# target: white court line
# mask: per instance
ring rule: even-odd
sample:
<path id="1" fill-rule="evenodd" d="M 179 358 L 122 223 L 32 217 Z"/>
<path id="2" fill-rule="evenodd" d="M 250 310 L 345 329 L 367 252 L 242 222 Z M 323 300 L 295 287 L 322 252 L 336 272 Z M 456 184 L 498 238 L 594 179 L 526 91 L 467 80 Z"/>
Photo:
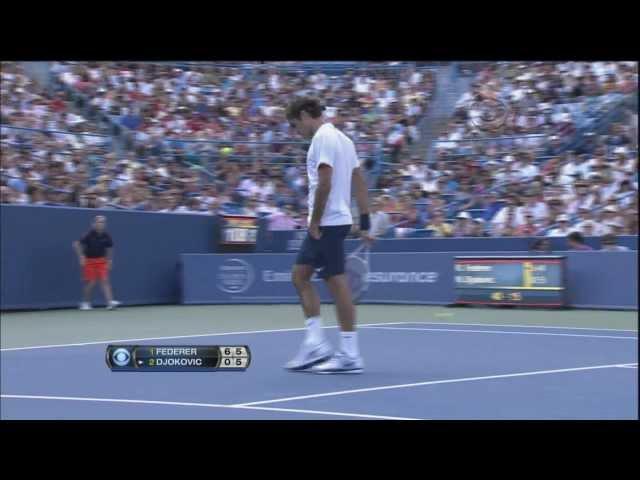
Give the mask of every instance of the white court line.
<path id="1" fill-rule="evenodd" d="M 281 408 L 269 407 L 258 407 L 239 405 L 234 405 L 229 408 L 273 411 L 277 411 L 297 413 L 313 413 L 323 415 L 334 415 L 347 416 L 359 418 L 364 418 L 388 420 L 425 420 L 416 418 L 402 417 L 382 416 L 376 415 L 362 414 L 338 412 L 320 411 L 314 410 Z"/>
<path id="2" fill-rule="evenodd" d="M 46 400 L 73 401 L 136 404 L 146 404 L 176 406 L 201 407 L 239 410 L 241 409 L 250 410 L 273 411 L 288 413 L 300 413 L 361 418 L 379 419 L 388 420 L 419 420 L 415 418 L 396 417 L 340 412 L 311 410 L 268 407 L 256 407 L 241 405 L 231 405 L 202 403 L 146 400 L 125 399 L 103 398 L 79 397 L 47 396 L 1 394 L 0 398 L 17 399 Z"/>
<path id="3" fill-rule="evenodd" d="M 297 327 L 295 328 L 263 330 L 245 331 L 198 334 L 174 336 L 122 339 L 118 339 L 69 344 L 61 344 L 8 348 L 0 349 L 0 352 L 39 349 L 54 348 L 73 347 L 104 344 L 128 342 L 133 342 L 155 340 L 161 340 L 191 338 L 233 335 L 280 332 L 299 331 L 305 330 L 305 327 Z M 373 325 L 393 325 L 413 323 L 416 322 L 384 322 L 386 323 L 363 324 L 359 326 L 365 327 Z M 324 326 L 325 329 L 332 328 L 337 328 L 337 325 L 333 326 Z"/>
<path id="4" fill-rule="evenodd" d="M 17 347 L 0 349 L 0 352 L 53 348 L 60 348 L 115 343 L 157 340 L 163 340 L 217 336 L 232 335 L 297 331 L 305 330 L 303 327 L 283 329 L 260 330 L 237 332 L 229 332 L 198 334 L 174 336 L 156 337 L 125 339 L 117 339 L 67 344 L 43 345 L 39 346 Z M 448 325 L 453 326 L 457 325 L 468 326 L 495 326 L 506 327 L 560 329 L 573 330 L 611 331 L 628 332 L 637 332 L 637 330 L 613 329 L 577 327 L 544 326 L 534 325 L 494 324 L 470 323 L 446 322 L 434 322 L 405 321 L 401 322 L 390 322 L 367 324 L 360 324 L 359 327 L 367 327 L 381 325 L 396 325 L 413 324 L 436 325 Z M 326 326 L 322 328 L 337 328 L 337 326 Z"/>
<path id="5" fill-rule="evenodd" d="M 511 324 L 499 324 L 477 323 L 444 322 L 425 322 L 419 321 L 417 322 L 402 322 L 406 324 L 435 325 L 448 325 L 452 326 L 454 325 L 471 326 L 504 327 L 527 328 L 554 329 L 579 330 L 605 331 L 626 332 L 638 332 L 638 330 L 628 329 L 604 328 L 573 327 L 565 326 L 549 326 L 533 325 Z"/>
<path id="6" fill-rule="evenodd" d="M 617 365 L 617 367 L 622 368 L 627 368 L 636 369 L 638 368 L 638 364 L 636 363 L 631 363 L 633 364 L 629 364 Z"/>
<path id="7" fill-rule="evenodd" d="M 512 331 L 490 330 L 451 329 L 424 328 L 400 327 L 368 326 L 365 329 L 370 330 L 380 329 L 389 330 L 416 331 L 447 332 L 468 333 L 510 334 L 521 335 L 563 336 L 570 337 L 604 338 L 613 339 L 638 340 L 638 337 L 626 336 L 614 336 L 598 335 L 576 334 L 555 333 L 541 332 L 524 332 Z"/>
<path id="8" fill-rule="evenodd" d="M 397 389 L 440 384 L 455 383 L 506 378 L 520 377 L 537 375 L 603 369 L 617 367 L 625 364 L 612 364 L 608 365 L 602 365 L 561 369 L 535 371 L 485 376 L 450 379 L 420 382 L 407 384 L 400 384 L 376 387 L 346 390 L 283 398 L 239 404 L 234 406 L 253 406 L 257 405 L 290 401 L 341 395 L 376 391 Z"/>

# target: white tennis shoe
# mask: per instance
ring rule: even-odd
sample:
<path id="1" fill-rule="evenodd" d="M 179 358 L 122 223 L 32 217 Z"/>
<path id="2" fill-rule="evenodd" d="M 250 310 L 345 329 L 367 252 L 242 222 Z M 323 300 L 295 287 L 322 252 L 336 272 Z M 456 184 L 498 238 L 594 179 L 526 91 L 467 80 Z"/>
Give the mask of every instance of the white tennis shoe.
<path id="1" fill-rule="evenodd" d="M 361 356 L 355 357 L 351 357 L 342 352 L 336 352 L 332 357 L 324 362 L 314 365 L 310 370 L 310 372 L 320 374 L 359 374 L 363 372 L 364 368 L 364 363 Z"/>
<path id="2" fill-rule="evenodd" d="M 121 302 L 113 300 L 107 305 L 106 309 L 108 310 L 112 310 L 116 308 L 120 305 L 121 305 Z"/>
<path id="3" fill-rule="evenodd" d="M 321 362 L 328 360 L 332 354 L 332 347 L 326 340 L 319 344 L 309 344 L 304 341 L 297 355 L 291 360 L 285 364 L 284 368 L 293 371 L 298 371 L 307 369 Z"/>
<path id="4" fill-rule="evenodd" d="M 92 308 L 91 304 L 87 302 L 84 302 L 80 303 L 79 309 L 83 311 L 91 310 Z"/>

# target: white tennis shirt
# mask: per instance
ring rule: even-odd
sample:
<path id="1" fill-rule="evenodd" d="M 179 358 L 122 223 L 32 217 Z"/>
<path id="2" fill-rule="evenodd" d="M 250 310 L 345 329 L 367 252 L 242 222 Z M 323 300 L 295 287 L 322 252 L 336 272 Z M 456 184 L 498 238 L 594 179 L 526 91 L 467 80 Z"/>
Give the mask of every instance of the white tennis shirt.
<path id="1" fill-rule="evenodd" d="M 330 123 L 324 123 L 314 134 L 307 156 L 307 170 L 309 182 L 308 217 L 310 223 L 314 205 L 315 195 L 318 184 L 318 168 L 322 163 L 333 167 L 330 192 L 320 224 L 322 226 L 351 225 L 353 221 L 351 213 L 351 182 L 353 169 L 359 166 L 359 162 L 354 144 L 349 138 Z"/>

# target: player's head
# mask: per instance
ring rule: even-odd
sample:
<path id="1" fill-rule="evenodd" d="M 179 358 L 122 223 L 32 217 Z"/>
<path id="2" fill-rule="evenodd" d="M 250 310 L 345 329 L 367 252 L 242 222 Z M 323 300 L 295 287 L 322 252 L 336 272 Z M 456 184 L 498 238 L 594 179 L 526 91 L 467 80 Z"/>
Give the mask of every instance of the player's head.
<path id="1" fill-rule="evenodd" d="M 303 138 L 311 138 L 322 123 L 323 121 L 322 113 L 325 108 L 317 99 L 309 97 L 301 97 L 292 101 L 288 106 L 286 110 L 286 116 L 288 121 L 292 128 L 298 132 Z"/>
<path id="2" fill-rule="evenodd" d="M 106 226 L 106 217 L 102 216 L 103 215 L 99 215 L 95 217 L 94 222 L 94 227 L 96 231 L 101 232 L 105 230 Z"/>

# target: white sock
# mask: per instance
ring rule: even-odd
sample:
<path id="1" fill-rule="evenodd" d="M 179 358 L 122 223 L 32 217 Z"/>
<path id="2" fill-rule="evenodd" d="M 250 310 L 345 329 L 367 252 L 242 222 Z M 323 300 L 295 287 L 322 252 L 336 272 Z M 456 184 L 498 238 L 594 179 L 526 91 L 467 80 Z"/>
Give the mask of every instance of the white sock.
<path id="1" fill-rule="evenodd" d="M 359 357 L 359 351 L 357 339 L 357 331 L 351 331 L 347 332 L 342 330 L 340 335 L 341 339 L 341 350 L 350 357 Z"/>
<path id="2" fill-rule="evenodd" d="M 319 316 L 308 318 L 305 323 L 306 325 L 306 332 L 305 343 L 314 345 L 321 343 L 324 339 L 324 333 L 322 327 L 322 318 Z"/>

